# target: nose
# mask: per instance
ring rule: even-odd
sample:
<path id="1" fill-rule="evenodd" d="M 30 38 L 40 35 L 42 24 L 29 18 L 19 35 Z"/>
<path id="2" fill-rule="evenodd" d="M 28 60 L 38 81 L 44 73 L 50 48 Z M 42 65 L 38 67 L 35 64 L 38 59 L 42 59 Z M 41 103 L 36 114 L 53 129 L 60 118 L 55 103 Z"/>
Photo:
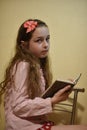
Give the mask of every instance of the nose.
<path id="1" fill-rule="evenodd" d="M 49 43 L 45 40 L 43 44 L 44 48 L 48 48 L 49 47 Z"/>

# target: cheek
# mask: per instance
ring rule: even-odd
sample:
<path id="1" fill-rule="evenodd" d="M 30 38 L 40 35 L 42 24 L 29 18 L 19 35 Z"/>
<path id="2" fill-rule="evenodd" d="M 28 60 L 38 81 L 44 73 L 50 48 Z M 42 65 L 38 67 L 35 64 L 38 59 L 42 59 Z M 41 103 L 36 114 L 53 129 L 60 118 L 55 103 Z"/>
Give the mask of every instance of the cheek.
<path id="1" fill-rule="evenodd" d="M 33 45 L 35 46 L 31 45 L 30 44 L 29 49 L 31 52 L 32 53 L 36 55 L 39 54 L 41 46 Z"/>

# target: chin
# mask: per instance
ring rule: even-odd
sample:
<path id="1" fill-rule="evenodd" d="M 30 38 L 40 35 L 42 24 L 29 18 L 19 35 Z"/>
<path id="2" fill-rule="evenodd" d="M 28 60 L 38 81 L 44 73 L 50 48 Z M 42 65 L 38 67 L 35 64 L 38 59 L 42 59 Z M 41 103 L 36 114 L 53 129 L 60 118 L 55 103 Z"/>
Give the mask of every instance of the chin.
<path id="1" fill-rule="evenodd" d="M 42 58 L 40 59 L 45 58 L 49 55 L 43 55 L 38 58 Z"/>

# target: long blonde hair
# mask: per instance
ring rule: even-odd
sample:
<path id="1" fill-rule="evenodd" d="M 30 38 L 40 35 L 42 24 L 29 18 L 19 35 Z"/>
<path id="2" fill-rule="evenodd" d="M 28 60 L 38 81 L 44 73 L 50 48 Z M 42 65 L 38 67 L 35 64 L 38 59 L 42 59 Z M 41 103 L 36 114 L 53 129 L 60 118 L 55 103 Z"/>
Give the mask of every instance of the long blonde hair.
<path id="1" fill-rule="evenodd" d="M 5 91 L 8 83 L 11 82 L 13 77 L 11 75 L 12 70 L 15 64 L 16 64 L 16 67 L 20 61 L 25 61 L 29 63 L 29 68 L 28 73 L 30 76 L 28 81 L 29 81 L 27 86 L 28 86 L 27 88 L 29 96 L 29 97 L 33 99 L 34 98 L 39 94 L 40 90 L 40 86 L 39 82 L 40 76 L 39 71 L 38 64 L 40 64 L 40 66 L 42 69 L 46 83 L 46 89 L 51 83 L 52 79 L 52 75 L 50 69 L 50 65 L 48 56 L 42 59 L 39 59 L 39 60 L 34 56 L 31 54 L 27 48 L 29 42 L 31 38 L 33 33 L 37 27 L 41 27 L 44 26 L 48 27 L 47 26 L 43 21 L 36 19 L 30 19 L 26 21 L 35 21 L 37 22 L 37 26 L 36 28 L 28 33 L 26 33 L 26 28 L 23 27 L 25 26 L 23 26 L 25 22 L 21 25 L 18 31 L 18 35 L 16 41 L 16 48 L 14 57 L 13 57 L 8 66 L 5 73 L 5 77 L 4 81 L 0 84 L 0 88 L 1 88 L 0 92 L 1 96 Z M 24 41 L 26 43 L 26 47 L 21 44 L 21 41 Z"/>

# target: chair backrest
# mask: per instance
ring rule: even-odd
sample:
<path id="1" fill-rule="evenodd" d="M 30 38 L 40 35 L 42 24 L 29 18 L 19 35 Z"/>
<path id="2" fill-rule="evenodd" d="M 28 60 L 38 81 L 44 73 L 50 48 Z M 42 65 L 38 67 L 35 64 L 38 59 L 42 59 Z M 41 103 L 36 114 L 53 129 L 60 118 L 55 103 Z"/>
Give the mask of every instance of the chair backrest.
<path id="1" fill-rule="evenodd" d="M 71 100 L 72 100 L 72 103 L 71 104 L 63 102 L 63 103 L 58 103 L 56 107 L 54 107 L 54 111 L 62 111 L 62 112 L 67 112 L 67 113 L 70 113 L 72 115 L 70 116 L 70 121 L 69 124 L 75 124 L 76 110 L 77 110 L 77 99 L 78 99 L 78 94 L 79 92 L 85 92 L 85 89 L 84 88 L 75 88 L 73 89 L 73 96 Z M 63 108 L 62 106 L 67 107 L 67 106 L 70 107 L 72 109 L 68 110 Z M 61 106 L 61 107 L 60 106 Z"/>

